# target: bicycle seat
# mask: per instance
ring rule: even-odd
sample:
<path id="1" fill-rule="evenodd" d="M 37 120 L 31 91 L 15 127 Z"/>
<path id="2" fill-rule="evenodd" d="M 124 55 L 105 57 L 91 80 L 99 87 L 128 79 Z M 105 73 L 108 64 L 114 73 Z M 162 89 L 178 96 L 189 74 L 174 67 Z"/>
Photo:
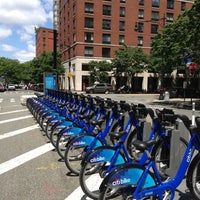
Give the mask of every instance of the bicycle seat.
<path id="1" fill-rule="evenodd" d="M 136 148 L 137 149 L 141 151 L 144 151 L 148 149 L 149 147 L 154 145 L 154 143 L 155 145 L 157 141 L 155 140 L 142 141 L 140 140 L 134 140 L 132 143 Z"/>
<path id="2" fill-rule="evenodd" d="M 118 140 L 119 139 L 128 132 L 124 131 L 120 131 L 118 132 L 110 132 L 109 135 L 113 137 L 113 138 Z"/>

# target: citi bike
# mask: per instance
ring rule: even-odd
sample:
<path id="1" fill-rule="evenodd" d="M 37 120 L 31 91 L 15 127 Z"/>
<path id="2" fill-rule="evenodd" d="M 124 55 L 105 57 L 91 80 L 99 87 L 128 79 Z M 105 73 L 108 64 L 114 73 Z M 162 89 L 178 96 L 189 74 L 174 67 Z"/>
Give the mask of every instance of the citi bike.
<path id="1" fill-rule="evenodd" d="M 148 157 L 148 162 L 142 166 L 135 163 L 133 164 L 125 164 L 118 167 L 113 170 L 110 174 L 106 176 L 100 187 L 100 193 L 99 200 L 110 199 L 118 199 L 135 200 L 150 199 L 169 200 L 173 200 L 175 196 L 175 191 L 177 187 L 181 184 L 186 174 L 186 180 L 187 186 L 196 199 L 200 199 L 200 133 L 200 117 L 195 117 L 196 126 L 190 125 L 190 119 L 186 116 L 183 115 L 178 117 L 180 117 L 190 132 L 191 136 L 189 142 L 175 176 L 164 181 L 162 179 L 160 176 L 154 160 L 149 151 L 148 152 L 149 147 L 156 143 L 155 139 L 147 142 L 140 141 L 138 140 L 134 141 L 134 145 L 139 149 L 147 153 Z"/>

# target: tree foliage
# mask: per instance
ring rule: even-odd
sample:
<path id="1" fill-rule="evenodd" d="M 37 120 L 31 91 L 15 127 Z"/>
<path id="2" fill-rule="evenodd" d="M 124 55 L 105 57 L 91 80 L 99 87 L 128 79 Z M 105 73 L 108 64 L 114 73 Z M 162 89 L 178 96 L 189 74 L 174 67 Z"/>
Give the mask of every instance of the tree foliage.
<path id="1" fill-rule="evenodd" d="M 64 68 L 62 64 L 61 66 L 61 55 L 62 54 L 58 53 L 57 60 L 57 69 L 53 69 L 53 53 L 51 52 L 43 52 L 38 58 L 34 58 L 33 60 L 23 63 L 21 63 L 17 60 L 10 59 L 8 58 L 0 57 L 0 75 L 1 79 L 7 83 L 18 83 L 22 82 L 27 84 L 28 83 L 39 83 L 43 82 L 43 76 L 44 72 L 55 72 L 59 75 L 60 75 L 64 73 Z"/>
<path id="2" fill-rule="evenodd" d="M 89 62 L 90 78 L 90 82 L 93 83 L 96 81 L 99 82 L 108 82 L 109 77 L 109 73 L 112 69 L 111 63 L 110 63 L 106 61 L 94 61 L 94 60 Z"/>
<path id="3" fill-rule="evenodd" d="M 163 29 L 154 39 L 152 43 L 152 50 L 151 54 L 154 62 L 155 70 L 157 71 L 161 70 L 161 66 L 165 73 L 171 73 L 175 69 L 183 69 L 182 63 L 183 57 L 184 52 L 186 51 L 190 54 L 192 58 L 196 63 L 200 64 L 200 59 L 199 55 L 200 51 L 200 42 L 199 38 L 200 34 L 199 30 L 200 26 L 200 11 L 199 13 L 200 5 L 200 0 L 196 0 L 191 9 L 187 10 L 178 16 L 177 20 L 172 23 L 167 24 Z"/>
<path id="4" fill-rule="evenodd" d="M 140 73 L 147 69 L 149 62 L 149 56 L 144 53 L 143 52 L 141 48 L 136 47 L 134 48 L 128 47 L 125 45 L 123 46 L 125 47 L 116 51 L 115 52 L 116 57 L 112 60 L 112 65 L 114 69 L 115 75 L 116 76 L 122 76 L 123 73 L 127 75 L 125 76 L 133 76 L 137 73 Z"/>

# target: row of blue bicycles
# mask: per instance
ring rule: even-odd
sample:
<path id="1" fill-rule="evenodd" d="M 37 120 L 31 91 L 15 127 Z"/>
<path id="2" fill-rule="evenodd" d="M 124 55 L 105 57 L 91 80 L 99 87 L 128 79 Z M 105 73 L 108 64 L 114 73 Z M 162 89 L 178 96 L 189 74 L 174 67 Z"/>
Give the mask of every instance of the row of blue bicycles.
<path id="1" fill-rule="evenodd" d="M 148 107 L 143 104 L 130 104 L 125 101 L 115 101 L 108 98 L 104 99 L 98 96 L 94 97 L 88 95 L 73 93 L 69 91 L 65 92 L 52 90 L 50 90 L 44 95 L 37 95 L 37 97 L 27 99 L 27 106 L 37 122 L 41 127 L 42 133 L 46 135 L 54 146 L 59 156 L 65 163 L 70 172 L 79 176 L 80 185 L 84 193 L 89 197 L 93 199 L 119 199 L 132 200 L 151 199 L 170 200 L 174 199 L 176 189 L 186 178 L 186 184 L 195 199 L 200 199 L 200 117 L 195 118 L 195 125 L 191 125 L 191 120 L 185 115 L 175 114 L 173 110 L 169 109 L 153 109 Z M 181 160 L 173 177 L 169 172 L 170 165 L 176 161 L 171 159 L 174 152 L 172 152 L 172 135 L 177 133 L 179 131 L 179 135 L 176 146 L 182 151 Z M 178 125 L 181 121 L 188 133 L 188 141 L 183 137 Z"/>

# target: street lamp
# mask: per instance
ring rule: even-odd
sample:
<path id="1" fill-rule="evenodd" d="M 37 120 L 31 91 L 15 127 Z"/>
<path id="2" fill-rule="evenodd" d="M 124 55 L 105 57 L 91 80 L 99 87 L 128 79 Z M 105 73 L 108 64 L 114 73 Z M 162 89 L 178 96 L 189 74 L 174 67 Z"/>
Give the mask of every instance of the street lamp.
<path id="1" fill-rule="evenodd" d="M 135 25 L 134 30 L 138 32 L 143 32 L 143 23 L 147 23 L 151 22 L 156 23 L 158 24 L 161 20 L 163 22 L 161 26 L 160 24 L 160 27 L 164 27 L 165 25 L 165 19 L 166 21 L 165 13 L 162 18 L 155 19 L 145 20 L 140 20 L 136 22 L 135 21 Z M 159 99 L 163 99 L 164 98 L 163 93 L 163 83 L 164 71 L 163 67 L 164 59 L 162 55 L 162 62 L 160 74 L 160 94 Z M 157 31 L 158 33 L 158 30 Z"/>

